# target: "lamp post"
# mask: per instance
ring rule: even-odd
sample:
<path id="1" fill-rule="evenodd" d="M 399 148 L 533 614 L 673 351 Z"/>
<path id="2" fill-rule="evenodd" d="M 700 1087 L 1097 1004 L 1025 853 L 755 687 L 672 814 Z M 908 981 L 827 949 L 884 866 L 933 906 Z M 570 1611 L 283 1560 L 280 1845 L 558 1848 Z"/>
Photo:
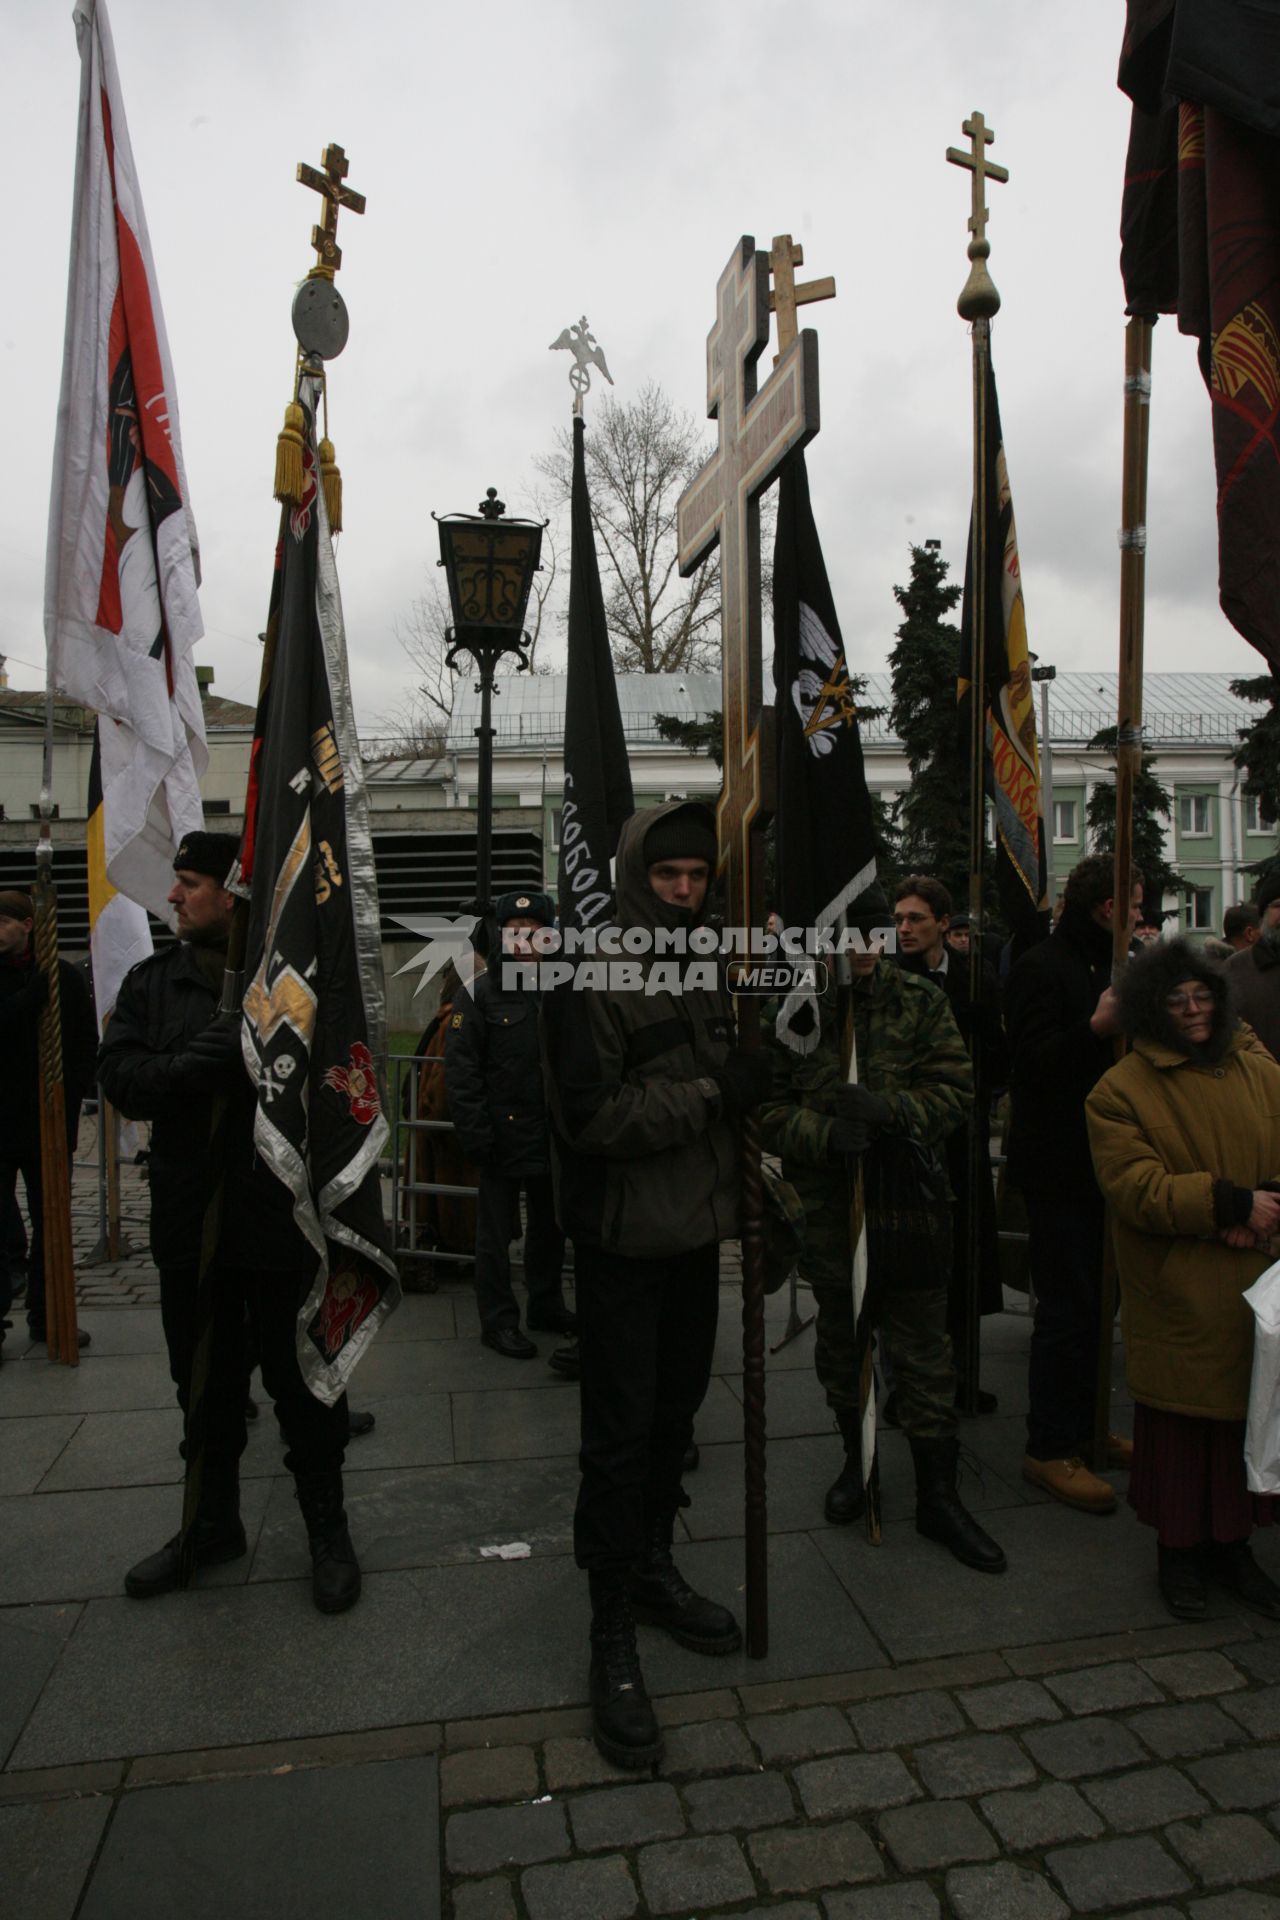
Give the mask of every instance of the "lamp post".
<path id="1" fill-rule="evenodd" d="M 496 664 L 505 653 L 515 654 L 521 670 L 528 668 L 529 636 L 522 630 L 534 573 L 539 570 L 541 535 L 546 523 L 505 517 L 505 507 L 491 486 L 476 515 L 433 515 L 439 528 L 441 564 L 445 569 L 454 624 L 446 633 L 448 667 L 456 671 L 459 654 L 470 653 L 480 673 L 477 688 L 481 695 L 480 725 L 475 729 L 478 744 L 477 880 L 475 912 L 485 918 L 491 909 L 491 879 L 494 728 L 490 722 Z"/>
<path id="2" fill-rule="evenodd" d="M 1040 684 L 1041 694 L 1040 758 L 1042 811 L 1045 824 L 1045 890 L 1051 913 L 1056 899 L 1056 884 L 1053 861 L 1053 846 L 1055 834 L 1052 751 L 1050 732 L 1049 685 L 1056 677 L 1056 666 L 1035 664 L 1038 657 L 1032 654 L 1031 680 Z"/>

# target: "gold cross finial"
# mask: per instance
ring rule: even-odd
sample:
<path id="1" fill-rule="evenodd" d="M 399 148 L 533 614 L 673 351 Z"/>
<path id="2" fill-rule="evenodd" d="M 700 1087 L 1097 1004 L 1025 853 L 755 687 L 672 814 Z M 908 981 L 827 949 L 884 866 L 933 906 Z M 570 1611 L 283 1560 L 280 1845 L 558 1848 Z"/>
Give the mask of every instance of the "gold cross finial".
<path id="1" fill-rule="evenodd" d="M 985 147 L 994 141 L 994 132 L 986 124 L 982 113 L 975 110 L 963 123 L 963 132 L 970 137 L 970 151 L 949 147 L 946 152 L 947 161 L 972 171 L 972 202 L 968 225 L 971 236 L 967 254 L 972 264 L 969 277 L 957 303 L 961 316 L 970 320 L 989 318 L 1000 308 L 1000 297 L 985 266 L 991 247 L 986 237 L 987 208 L 985 202 L 985 183 L 987 178 L 1004 184 L 1009 178 L 1008 169 L 986 159 Z"/>
<path id="2" fill-rule="evenodd" d="M 313 227 L 311 243 L 317 254 L 317 262 L 310 273 L 332 279 L 341 264 L 342 255 L 336 240 L 339 211 L 343 206 L 355 214 L 364 214 L 366 204 L 364 196 L 342 184 L 349 169 L 347 159 L 341 144 L 329 144 L 322 154 L 322 172 L 304 162 L 297 165 L 296 179 L 321 194 L 324 202 L 321 225 Z"/>
<path id="3" fill-rule="evenodd" d="M 796 309 L 798 305 L 836 297 L 835 278 L 829 277 L 797 285 L 795 279 L 795 268 L 804 264 L 803 246 L 793 245 L 791 234 L 774 236 L 769 262 L 773 283 L 768 302 L 777 319 L 778 352 L 774 360 L 775 366 L 798 336 Z"/>

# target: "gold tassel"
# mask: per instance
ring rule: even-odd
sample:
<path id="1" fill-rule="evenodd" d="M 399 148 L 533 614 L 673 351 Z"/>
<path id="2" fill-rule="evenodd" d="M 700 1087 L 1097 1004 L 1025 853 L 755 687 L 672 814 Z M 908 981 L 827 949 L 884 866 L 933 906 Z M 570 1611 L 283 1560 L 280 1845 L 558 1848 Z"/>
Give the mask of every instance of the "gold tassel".
<path id="1" fill-rule="evenodd" d="M 295 507 L 301 504 L 304 487 L 303 436 L 305 421 L 302 408 L 296 399 L 286 407 L 284 424 L 278 437 L 275 468 L 274 497 L 281 502 Z"/>
<path id="2" fill-rule="evenodd" d="M 333 443 L 327 437 L 320 440 L 319 455 L 327 518 L 331 534 L 339 534 L 342 530 L 342 475 L 337 463 Z"/>

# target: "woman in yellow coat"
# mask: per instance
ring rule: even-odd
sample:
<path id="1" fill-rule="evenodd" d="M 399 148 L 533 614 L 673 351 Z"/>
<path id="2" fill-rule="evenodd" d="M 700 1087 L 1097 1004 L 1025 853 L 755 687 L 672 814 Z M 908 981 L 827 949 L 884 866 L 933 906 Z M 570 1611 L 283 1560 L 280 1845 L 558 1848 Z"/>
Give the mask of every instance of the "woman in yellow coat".
<path id="1" fill-rule="evenodd" d="M 1111 1212 L 1120 1282 L 1127 1379 L 1136 1403 L 1130 1501 L 1142 1523 L 1156 1527 L 1160 1589 L 1170 1611 L 1179 1618 L 1204 1617 L 1207 1580 L 1215 1580 L 1259 1612 L 1280 1620 L 1280 1589 L 1257 1566 L 1247 1542 L 1254 1526 L 1274 1518 L 1277 1501 L 1247 1492 L 1243 1450 L 1253 1344 L 1253 1315 L 1241 1296 L 1271 1261 L 1280 1223 L 1280 1156 L 1280 1066 L 1230 1010 L 1225 976 L 1187 941 L 1160 943 L 1130 963 L 1118 990 L 1131 1051 L 1096 1083 L 1085 1106 L 1095 1171 Z"/>

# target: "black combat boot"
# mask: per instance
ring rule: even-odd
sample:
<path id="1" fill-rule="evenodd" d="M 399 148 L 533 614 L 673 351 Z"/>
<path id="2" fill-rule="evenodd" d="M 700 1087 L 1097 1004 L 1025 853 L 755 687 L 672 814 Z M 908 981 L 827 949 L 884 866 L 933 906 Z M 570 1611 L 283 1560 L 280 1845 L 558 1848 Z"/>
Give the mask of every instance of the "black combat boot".
<path id="1" fill-rule="evenodd" d="M 986 1534 L 961 1503 L 955 1486 L 959 1446 L 954 1436 L 928 1439 L 908 1436 L 917 1480 L 916 1528 L 919 1533 L 945 1546 L 960 1562 L 982 1572 L 999 1573 L 1006 1571 L 1007 1563 L 1003 1550 Z"/>
<path id="2" fill-rule="evenodd" d="M 296 1493 L 308 1535 L 313 1567 L 312 1590 L 315 1607 L 325 1613 L 337 1613 L 352 1608 L 361 1594 L 361 1574 L 349 1533 L 343 1505 L 343 1481 L 340 1469 L 296 1476 Z"/>
<path id="3" fill-rule="evenodd" d="M 247 1541 L 239 1512 L 238 1484 L 233 1482 L 214 1492 L 207 1489 L 193 1532 L 194 1563 L 197 1568 L 226 1564 L 244 1556 L 247 1551 Z M 128 1597 L 147 1599 L 178 1589 L 180 1585 L 180 1552 L 181 1534 L 177 1534 L 159 1550 L 134 1565 L 125 1575 L 124 1586 Z"/>
<path id="4" fill-rule="evenodd" d="M 635 1630 L 623 1576 L 605 1571 L 590 1571 L 589 1582 L 592 1609 L 589 1684 L 593 1736 L 602 1755 L 615 1765 L 633 1770 L 650 1766 L 661 1757 L 663 1742 L 644 1683 L 636 1647 Z"/>
<path id="5" fill-rule="evenodd" d="M 824 1514 L 829 1523 L 840 1525 L 851 1523 L 861 1517 L 866 1509 L 861 1464 L 860 1417 L 857 1410 L 839 1407 L 835 1411 L 845 1450 L 845 1463 L 839 1475 L 827 1491 L 824 1503 Z"/>
<path id="6" fill-rule="evenodd" d="M 628 1576 L 627 1591 L 634 1620 L 656 1626 L 667 1632 L 678 1644 L 702 1653 L 718 1655 L 737 1651 L 741 1644 L 741 1630 L 730 1610 L 691 1589 L 675 1565 L 671 1553 L 672 1525 L 670 1520 L 652 1524 L 646 1555 Z"/>

